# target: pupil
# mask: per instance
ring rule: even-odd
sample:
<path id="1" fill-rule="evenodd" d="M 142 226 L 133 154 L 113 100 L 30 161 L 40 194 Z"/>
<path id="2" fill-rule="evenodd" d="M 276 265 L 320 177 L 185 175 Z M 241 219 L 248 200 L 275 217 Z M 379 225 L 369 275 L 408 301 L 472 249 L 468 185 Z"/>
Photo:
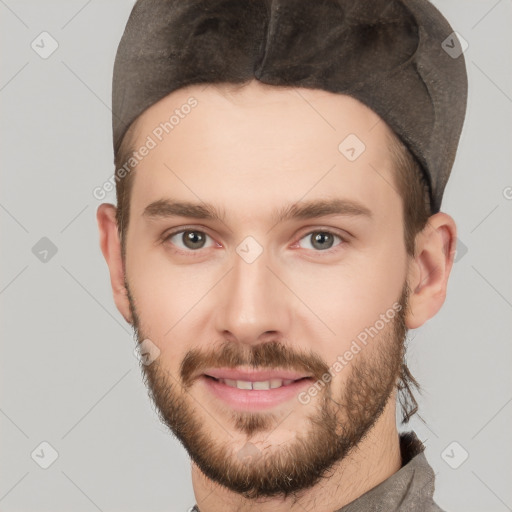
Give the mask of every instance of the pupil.
<path id="1" fill-rule="evenodd" d="M 314 246 L 320 249 L 320 250 L 324 250 L 330 248 L 332 245 L 332 238 L 331 234 L 322 232 L 318 232 L 314 235 L 314 239 L 313 246 Z M 331 243 L 327 246 L 325 245 L 321 245 L 322 242 L 325 242 L 326 238 L 330 239 Z M 320 245 L 317 247 L 317 242 L 320 242 Z"/>
<path id="2" fill-rule="evenodd" d="M 185 231 L 183 235 L 184 235 L 185 241 L 185 245 L 190 248 L 200 248 L 204 243 L 204 239 L 203 235 L 198 233 L 199 232 L 191 231 Z"/>

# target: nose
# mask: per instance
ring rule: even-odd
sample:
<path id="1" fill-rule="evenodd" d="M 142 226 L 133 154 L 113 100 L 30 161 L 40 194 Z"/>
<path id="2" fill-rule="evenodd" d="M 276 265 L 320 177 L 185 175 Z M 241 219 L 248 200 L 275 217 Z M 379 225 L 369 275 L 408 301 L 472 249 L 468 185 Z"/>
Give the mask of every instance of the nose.
<path id="1" fill-rule="evenodd" d="M 279 272 L 270 267 L 266 253 L 264 252 L 254 261 L 248 262 L 237 254 L 234 256 L 233 267 L 221 282 L 217 292 L 217 310 L 215 314 L 215 322 L 218 335 L 224 339 L 229 339 L 245 344 L 258 344 L 277 337 L 287 337 L 291 323 L 293 294 L 288 290 L 279 277 Z"/>

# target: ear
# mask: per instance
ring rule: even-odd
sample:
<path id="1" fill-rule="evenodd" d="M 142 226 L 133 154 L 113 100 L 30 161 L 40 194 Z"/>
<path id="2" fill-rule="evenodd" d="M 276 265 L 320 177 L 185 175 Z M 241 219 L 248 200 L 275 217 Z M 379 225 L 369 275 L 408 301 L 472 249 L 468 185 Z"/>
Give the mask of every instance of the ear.
<path id="1" fill-rule="evenodd" d="M 424 229 L 416 236 L 415 247 L 415 255 L 409 266 L 408 276 L 409 296 L 406 323 L 408 329 L 414 329 L 419 327 L 438 312 L 445 300 L 448 280 L 455 256 L 456 246 L 456 226 L 453 218 L 444 213 L 437 213 L 430 217 Z"/>
<path id="2" fill-rule="evenodd" d="M 103 203 L 97 209 L 97 219 L 100 237 L 100 244 L 101 250 L 109 268 L 112 290 L 115 303 L 117 308 L 127 322 L 132 324 L 133 322 L 124 280 L 125 277 L 124 266 L 121 253 L 121 244 L 118 232 L 116 217 L 116 208 L 113 204 Z"/>

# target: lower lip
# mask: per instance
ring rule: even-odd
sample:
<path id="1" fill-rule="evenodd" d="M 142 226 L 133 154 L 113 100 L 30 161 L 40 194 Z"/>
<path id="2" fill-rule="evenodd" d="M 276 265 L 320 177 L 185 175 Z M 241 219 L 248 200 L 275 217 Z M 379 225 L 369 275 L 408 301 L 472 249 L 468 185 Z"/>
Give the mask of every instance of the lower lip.
<path id="1" fill-rule="evenodd" d="M 211 393 L 220 399 L 234 409 L 248 411 L 256 411 L 270 408 L 296 398 L 303 389 L 311 385 L 313 379 L 303 379 L 282 387 L 265 390 L 247 390 L 231 387 L 212 378 L 203 375 L 200 379 Z"/>

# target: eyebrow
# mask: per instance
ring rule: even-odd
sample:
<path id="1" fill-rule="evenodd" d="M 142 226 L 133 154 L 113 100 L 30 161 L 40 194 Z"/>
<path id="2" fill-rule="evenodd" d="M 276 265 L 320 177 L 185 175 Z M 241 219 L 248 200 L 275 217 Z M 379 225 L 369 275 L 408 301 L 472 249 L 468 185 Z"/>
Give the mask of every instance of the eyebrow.
<path id="1" fill-rule="evenodd" d="M 272 220 L 276 223 L 280 223 L 294 219 L 311 219 L 331 215 L 358 216 L 372 218 L 372 212 L 365 206 L 357 202 L 350 200 L 335 198 L 333 199 L 325 199 L 313 200 L 305 202 L 295 203 L 276 209 L 271 216 Z M 143 216 L 151 219 L 175 217 L 177 216 L 224 222 L 226 213 L 209 203 L 195 203 L 170 199 L 160 199 L 151 203 L 144 209 Z"/>

